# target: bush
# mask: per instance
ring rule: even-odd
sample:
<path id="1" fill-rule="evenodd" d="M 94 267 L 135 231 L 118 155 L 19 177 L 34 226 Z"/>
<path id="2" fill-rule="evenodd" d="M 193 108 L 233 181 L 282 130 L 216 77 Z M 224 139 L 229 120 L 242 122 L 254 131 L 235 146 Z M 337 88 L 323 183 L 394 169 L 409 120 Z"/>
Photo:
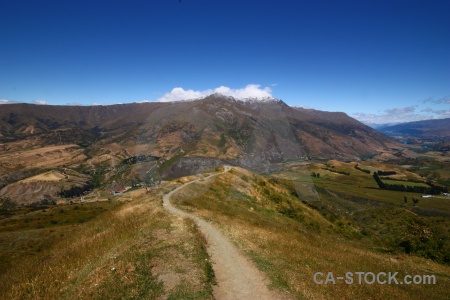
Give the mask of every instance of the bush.
<path id="1" fill-rule="evenodd" d="M 16 208 L 18 204 L 13 201 L 12 201 L 10 197 L 0 197 L 0 211 L 10 211 Z"/>
<path id="2" fill-rule="evenodd" d="M 354 168 L 365 173 L 369 174 L 372 172 L 369 170 L 360 168 L 358 164 L 356 164 Z"/>

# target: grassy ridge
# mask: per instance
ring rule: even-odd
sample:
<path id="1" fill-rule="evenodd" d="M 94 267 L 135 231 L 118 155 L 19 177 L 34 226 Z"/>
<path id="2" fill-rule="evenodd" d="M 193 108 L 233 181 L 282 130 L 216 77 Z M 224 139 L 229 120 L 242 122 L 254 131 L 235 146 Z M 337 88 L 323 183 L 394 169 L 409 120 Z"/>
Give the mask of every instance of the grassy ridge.
<path id="1" fill-rule="evenodd" d="M 442 250 L 450 233 L 448 199 L 421 199 L 417 204 L 410 201 L 417 194 L 378 190 L 372 176 L 355 169 L 353 164 L 335 162 L 326 167 L 348 173 L 344 175 L 311 165 L 268 178 L 237 168 L 214 179 L 204 180 L 183 189 L 171 198 L 182 208 L 194 212 L 215 223 L 269 276 L 273 288 L 286 290 L 298 299 L 361 298 L 383 299 L 388 298 L 421 298 L 446 299 L 450 285 L 450 267 L 418 256 L 431 257 L 437 261 L 445 259 Z M 37 210 L 20 210 L 0 220 L 0 299 L 153 299 L 157 298 L 178 299 L 211 299 L 214 277 L 205 247 L 205 241 L 192 222 L 171 216 L 162 209 L 160 195 L 193 178 L 182 178 L 155 190 L 154 194 L 144 195 L 138 190 L 114 199 L 132 202 L 103 202 L 49 207 Z M 399 278 L 407 274 L 432 274 L 437 276 L 438 285 L 347 285 L 341 281 L 334 285 L 316 285 L 312 279 L 315 272 L 331 272 L 340 277 L 347 272 L 399 272 Z M 305 202 L 313 185 L 320 201 Z M 310 177 L 311 171 L 320 173 L 321 177 Z M 403 253 L 408 246 L 414 256 Z"/>
<path id="2" fill-rule="evenodd" d="M 408 255 L 383 253 L 371 250 L 377 245 L 371 237 L 364 234 L 351 222 L 341 217 L 332 222 L 294 197 L 285 183 L 272 181 L 255 175 L 240 169 L 233 174 L 222 174 L 214 181 L 191 185 L 174 195 L 172 199 L 183 209 L 190 210 L 216 223 L 245 252 L 251 257 L 258 267 L 269 275 L 273 287 L 287 290 L 297 299 L 362 298 L 380 299 L 393 298 L 422 298 L 445 299 L 450 288 L 450 267 L 436 263 L 426 259 Z M 325 273 L 332 271 L 337 276 L 341 276 L 347 272 L 399 272 L 400 277 L 409 274 L 433 274 L 437 276 L 438 284 L 434 286 L 416 285 L 348 285 L 339 282 L 335 285 L 316 285 L 313 280 L 313 274 L 320 271 Z M 229 195 L 244 195 L 237 198 Z"/>

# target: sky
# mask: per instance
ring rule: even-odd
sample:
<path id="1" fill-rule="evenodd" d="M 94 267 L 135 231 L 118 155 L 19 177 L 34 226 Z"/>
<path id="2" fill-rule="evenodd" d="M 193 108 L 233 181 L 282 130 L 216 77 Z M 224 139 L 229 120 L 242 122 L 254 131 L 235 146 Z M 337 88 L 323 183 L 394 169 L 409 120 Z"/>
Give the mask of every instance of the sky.
<path id="1" fill-rule="evenodd" d="M 22 102 L 58 105 L 91 105 L 151 101 L 174 101 L 201 97 L 216 92 L 239 98 L 256 98 L 275 97 L 291 105 L 330 111 L 342 111 L 366 123 L 392 123 L 450 117 L 450 1 L 422 0 L 309 1 L 293 0 L 264 1 L 236 0 L 131 0 L 125 1 L 103 0 L 38 0 L 0 0 L 0 103 Z"/>

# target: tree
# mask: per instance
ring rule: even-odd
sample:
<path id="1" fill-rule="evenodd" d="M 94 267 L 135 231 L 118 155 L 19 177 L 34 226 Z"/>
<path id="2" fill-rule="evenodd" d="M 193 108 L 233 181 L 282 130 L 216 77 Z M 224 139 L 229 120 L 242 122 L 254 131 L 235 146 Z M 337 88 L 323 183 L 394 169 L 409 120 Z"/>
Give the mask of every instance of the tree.
<path id="1" fill-rule="evenodd" d="M 17 203 L 13 201 L 12 201 L 10 197 L 0 197 L 0 211 L 8 211 L 12 210 L 17 207 Z"/>

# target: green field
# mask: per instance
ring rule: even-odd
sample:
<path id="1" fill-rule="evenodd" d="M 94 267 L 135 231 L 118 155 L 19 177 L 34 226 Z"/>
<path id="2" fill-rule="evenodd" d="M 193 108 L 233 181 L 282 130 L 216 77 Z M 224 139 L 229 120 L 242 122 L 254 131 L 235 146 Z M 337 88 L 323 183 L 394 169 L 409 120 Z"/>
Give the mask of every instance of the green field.
<path id="1" fill-rule="evenodd" d="M 289 168 L 271 175 L 284 179 L 291 180 L 294 185 L 301 186 L 307 183 L 313 184 L 317 194 L 315 198 L 320 201 L 307 202 L 301 190 L 297 192 L 299 198 L 318 211 L 330 221 L 350 224 L 368 236 L 375 238 L 380 247 L 389 252 L 406 252 L 430 258 L 445 263 L 450 263 L 450 200 L 441 197 L 421 198 L 421 193 L 385 190 L 379 188 L 372 175 L 364 173 L 354 169 L 354 163 L 338 163 L 331 161 L 325 165 L 337 172 L 346 172 L 351 175 L 343 175 L 322 170 L 324 164 L 312 163 L 301 167 Z M 415 176 L 410 170 L 403 172 L 394 166 L 377 162 L 377 168 L 385 170 L 396 170 L 397 174 L 403 176 Z M 389 179 L 383 179 L 384 183 L 413 186 L 429 186 L 424 183 Z M 431 229 L 432 239 L 424 238 L 417 232 L 418 228 L 425 230 Z M 320 178 L 310 176 L 314 173 L 321 173 Z M 370 168 L 365 165 L 361 168 Z"/>
<path id="2" fill-rule="evenodd" d="M 395 180 L 386 179 L 382 179 L 383 183 L 392 185 L 396 185 L 413 186 L 428 187 L 430 186 L 424 183 L 420 183 L 407 181 Z"/>

